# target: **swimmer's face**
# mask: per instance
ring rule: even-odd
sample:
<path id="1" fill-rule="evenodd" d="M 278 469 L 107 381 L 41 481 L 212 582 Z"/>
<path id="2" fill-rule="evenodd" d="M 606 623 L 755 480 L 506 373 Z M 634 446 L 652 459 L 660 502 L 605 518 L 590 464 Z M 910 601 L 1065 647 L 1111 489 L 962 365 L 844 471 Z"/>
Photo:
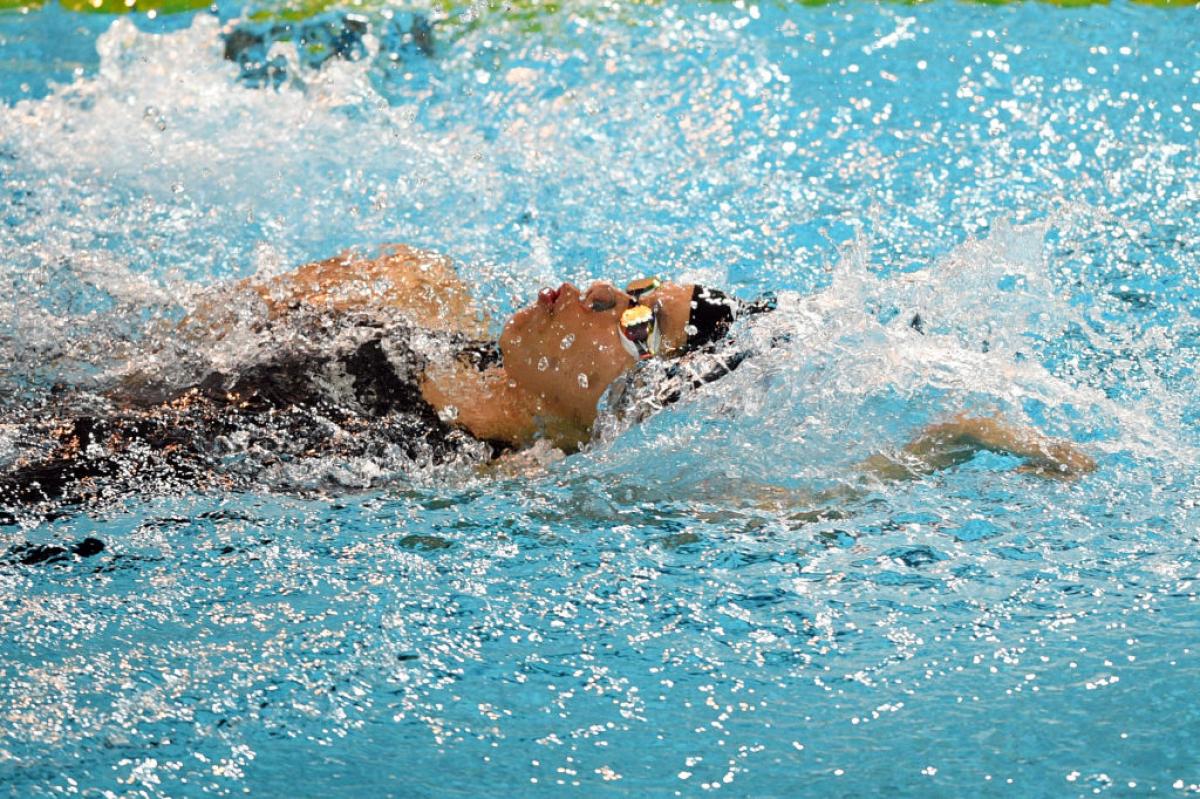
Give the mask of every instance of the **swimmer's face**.
<path id="1" fill-rule="evenodd" d="M 635 363 L 619 341 L 618 322 L 620 315 L 634 303 L 633 298 L 606 282 L 597 282 L 583 292 L 567 282 L 556 289 L 542 289 L 535 303 L 515 313 L 503 330 L 500 343 L 506 374 L 521 388 L 537 397 L 552 412 L 590 423 L 601 395 L 612 382 Z"/>

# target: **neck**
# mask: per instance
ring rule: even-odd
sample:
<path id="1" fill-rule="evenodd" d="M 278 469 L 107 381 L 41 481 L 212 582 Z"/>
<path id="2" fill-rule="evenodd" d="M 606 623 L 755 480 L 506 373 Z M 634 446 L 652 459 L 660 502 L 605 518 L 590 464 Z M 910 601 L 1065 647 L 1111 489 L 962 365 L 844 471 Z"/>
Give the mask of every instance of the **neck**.
<path id="1" fill-rule="evenodd" d="M 454 425 L 463 428 L 477 439 L 500 442 L 516 448 L 528 446 L 538 439 L 546 439 L 560 449 L 573 452 L 588 441 L 595 416 L 594 407 L 590 413 L 569 413 L 518 387 L 501 366 L 480 371 L 475 368 L 454 363 L 427 368 L 420 385 L 422 396 L 443 418 L 452 417 Z"/>

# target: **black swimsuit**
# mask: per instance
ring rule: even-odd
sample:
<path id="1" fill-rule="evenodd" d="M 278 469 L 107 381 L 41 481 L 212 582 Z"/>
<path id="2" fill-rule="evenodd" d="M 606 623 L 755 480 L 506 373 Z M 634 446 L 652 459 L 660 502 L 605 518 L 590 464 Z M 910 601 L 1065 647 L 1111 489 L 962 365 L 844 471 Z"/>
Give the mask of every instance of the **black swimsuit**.
<path id="1" fill-rule="evenodd" d="M 209 485 L 238 489 L 253 486 L 264 473 L 315 458 L 362 458 L 394 465 L 401 462 L 417 468 L 454 461 L 486 461 L 505 447 L 500 442 L 481 442 L 445 421 L 422 397 L 418 383 L 427 361 L 413 348 L 414 329 L 357 324 L 357 344 L 333 355 L 287 352 L 232 373 L 212 372 L 193 384 L 151 404 L 118 395 L 120 409 L 112 413 L 54 414 L 65 420 L 54 429 L 57 447 L 48 458 L 20 465 L 0 477 L 0 523 L 14 519 L 13 512 L 23 509 L 53 515 L 58 507 L 137 493 L 167 493 Z M 497 345 L 443 334 L 434 337 L 455 357 L 482 370 L 500 362 Z"/>

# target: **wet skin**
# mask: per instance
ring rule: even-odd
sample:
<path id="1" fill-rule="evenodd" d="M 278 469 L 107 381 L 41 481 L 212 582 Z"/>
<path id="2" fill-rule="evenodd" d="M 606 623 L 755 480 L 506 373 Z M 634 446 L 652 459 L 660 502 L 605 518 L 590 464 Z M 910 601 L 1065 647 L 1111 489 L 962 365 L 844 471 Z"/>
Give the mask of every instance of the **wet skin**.
<path id="1" fill-rule="evenodd" d="M 542 411 L 581 423 L 590 423 L 600 396 L 609 385 L 636 362 L 622 346 L 618 329 L 619 316 L 634 303 L 633 298 L 605 283 L 594 284 L 584 293 L 570 283 L 563 283 L 557 290 L 543 289 L 536 302 L 514 314 L 505 326 L 500 341 L 506 376 L 539 401 Z"/>
<path id="2" fill-rule="evenodd" d="M 544 288 L 531 305 L 515 313 L 508 321 L 499 340 L 504 364 L 481 373 L 456 363 L 433 364 L 426 370 L 421 387 L 423 397 L 439 412 L 452 406 L 457 423 L 477 438 L 500 442 L 518 449 L 542 439 L 565 451 L 574 451 L 589 440 L 600 397 L 612 382 L 635 365 L 635 359 L 622 347 L 618 325 L 621 314 L 636 302 L 633 297 L 607 282 L 597 282 L 584 291 L 567 282 L 555 289 Z M 651 295 L 643 296 L 642 304 L 659 304 L 664 356 L 678 353 L 685 342 L 692 286 L 666 283 Z"/>
<path id="3" fill-rule="evenodd" d="M 516 385 L 536 398 L 544 412 L 587 426 L 594 422 L 598 400 L 610 384 L 637 363 L 622 345 L 618 325 L 621 314 L 638 301 L 608 282 L 595 282 L 584 292 L 568 282 L 555 289 L 542 289 L 535 303 L 515 313 L 506 324 L 500 339 L 506 374 Z M 685 328 L 690 309 L 691 286 L 666 284 L 640 301 L 645 305 L 660 304 L 660 323 L 667 355 L 681 348 L 686 337 Z"/>

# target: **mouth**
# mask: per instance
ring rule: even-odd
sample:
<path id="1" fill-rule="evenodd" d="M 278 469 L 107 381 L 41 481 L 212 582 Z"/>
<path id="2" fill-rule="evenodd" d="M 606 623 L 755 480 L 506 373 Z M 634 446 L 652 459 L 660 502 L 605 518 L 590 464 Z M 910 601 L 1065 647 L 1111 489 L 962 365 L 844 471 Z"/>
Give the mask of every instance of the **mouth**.
<path id="1" fill-rule="evenodd" d="M 557 288 L 544 287 L 538 292 L 536 306 L 544 308 L 552 313 L 557 311 L 572 298 L 578 298 L 579 292 L 572 284 L 564 282 Z"/>

